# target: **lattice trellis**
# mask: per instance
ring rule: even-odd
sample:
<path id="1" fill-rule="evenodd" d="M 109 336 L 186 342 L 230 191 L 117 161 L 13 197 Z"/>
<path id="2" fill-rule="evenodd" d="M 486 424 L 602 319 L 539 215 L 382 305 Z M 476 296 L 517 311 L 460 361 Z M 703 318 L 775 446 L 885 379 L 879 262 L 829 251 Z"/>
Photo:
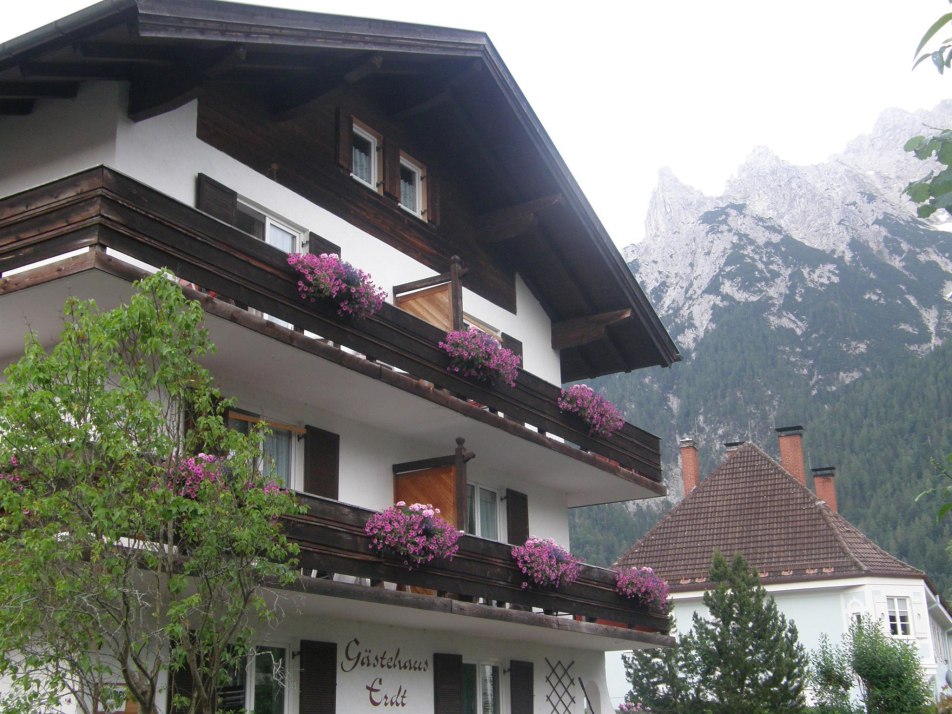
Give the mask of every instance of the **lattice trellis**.
<path id="1" fill-rule="evenodd" d="M 552 714 L 570 714 L 575 703 L 574 688 L 574 679 L 570 671 L 575 662 L 573 661 L 565 665 L 559 659 L 553 664 L 546 657 L 545 661 L 549 668 L 546 680 L 549 690 L 545 698 L 550 705 Z"/>

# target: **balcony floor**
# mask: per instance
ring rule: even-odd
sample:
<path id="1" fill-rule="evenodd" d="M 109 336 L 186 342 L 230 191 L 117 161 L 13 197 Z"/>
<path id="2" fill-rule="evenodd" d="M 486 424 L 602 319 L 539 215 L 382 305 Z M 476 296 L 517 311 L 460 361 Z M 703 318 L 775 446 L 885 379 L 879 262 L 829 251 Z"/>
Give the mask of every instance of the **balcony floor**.
<path id="1" fill-rule="evenodd" d="M 525 642 L 555 648 L 570 648 L 605 652 L 612 651 L 674 646 L 675 638 L 662 634 L 578 621 L 570 617 L 520 611 L 426 595 L 313 578 L 302 578 L 290 589 L 308 595 L 293 603 L 304 614 L 389 625 L 399 622 L 402 627 L 449 633 L 459 636 Z"/>

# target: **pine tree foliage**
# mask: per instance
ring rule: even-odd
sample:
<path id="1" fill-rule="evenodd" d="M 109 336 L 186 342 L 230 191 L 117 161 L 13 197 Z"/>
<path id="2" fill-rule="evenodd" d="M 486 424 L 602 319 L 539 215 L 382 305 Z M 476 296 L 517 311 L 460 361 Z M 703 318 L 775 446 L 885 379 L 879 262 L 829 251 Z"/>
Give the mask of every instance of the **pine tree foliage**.
<path id="1" fill-rule="evenodd" d="M 798 641 L 797 627 L 780 613 L 775 603 L 758 581 L 756 573 L 738 553 L 730 563 L 719 553 L 714 554 L 709 577 L 715 586 L 704 595 L 704 603 L 710 612 L 707 619 L 694 614 L 692 629 L 681 638 L 677 648 L 662 653 L 636 652 L 624 660 L 632 687 L 628 701 L 642 704 L 657 712 L 689 712 L 708 711 L 714 714 L 777 714 L 802 711 L 808 662 L 807 655 Z"/>

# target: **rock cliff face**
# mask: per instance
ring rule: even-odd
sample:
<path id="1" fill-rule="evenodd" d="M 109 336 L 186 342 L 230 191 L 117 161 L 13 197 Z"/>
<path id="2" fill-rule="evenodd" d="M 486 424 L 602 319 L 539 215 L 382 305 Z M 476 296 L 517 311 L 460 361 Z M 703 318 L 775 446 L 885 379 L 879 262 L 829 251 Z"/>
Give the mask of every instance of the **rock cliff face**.
<path id="1" fill-rule="evenodd" d="M 724 442 L 743 438 L 775 450 L 774 426 L 804 424 L 808 466 L 835 465 L 842 513 L 892 553 L 923 569 L 952 593 L 952 577 L 944 547 L 952 538 L 952 518 L 937 524 L 934 505 L 915 502 L 915 495 L 935 483 L 933 461 L 952 451 L 952 235 L 938 221 L 922 222 L 901 190 L 930 169 L 901 149 L 907 139 L 932 127 L 952 127 L 952 101 L 928 113 L 884 112 L 870 134 L 859 137 L 821 166 L 793 166 L 763 147 L 753 151 L 721 196 L 707 197 L 663 170 L 646 219 L 646 240 L 626 249 L 626 258 L 683 353 L 683 362 L 670 368 L 602 378 L 597 385 L 625 410 L 629 419 L 662 437 L 664 467 L 670 498 L 634 504 L 622 515 L 614 505 L 577 510 L 572 517 L 572 549 L 598 562 L 610 563 L 625 548 L 611 548 L 603 534 L 608 523 L 624 523 L 626 532 L 614 540 L 635 542 L 681 494 L 677 442 L 687 435 L 699 441 L 703 475 L 721 461 Z"/>
<path id="2" fill-rule="evenodd" d="M 792 370 L 807 377 L 814 392 L 830 391 L 905 354 L 925 354 L 952 334 L 952 302 L 945 298 L 952 290 L 952 236 L 915 217 L 915 207 L 901 193 L 906 184 L 929 168 L 901 149 L 907 138 L 929 126 L 952 126 L 952 101 L 927 114 L 914 115 L 894 109 L 884 113 L 871 134 L 859 137 L 826 164 L 793 167 L 762 146 L 752 152 L 720 197 L 708 197 L 679 182 L 669 171 L 663 171 L 646 219 L 646 240 L 625 250 L 627 259 L 684 353 L 689 355 L 741 305 L 751 308 L 751 318 L 773 333 Z M 817 351 L 840 356 L 818 365 L 815 358 Z"/>

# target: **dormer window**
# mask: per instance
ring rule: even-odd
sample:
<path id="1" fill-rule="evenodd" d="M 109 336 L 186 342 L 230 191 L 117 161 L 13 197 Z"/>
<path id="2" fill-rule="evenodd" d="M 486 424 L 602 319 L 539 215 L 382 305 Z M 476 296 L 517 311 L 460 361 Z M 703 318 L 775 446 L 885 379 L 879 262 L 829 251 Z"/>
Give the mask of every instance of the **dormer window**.
<path id="1" fill-rule="evenodd" d="M 375 191 L 379 191 L 380 179 L 381 172 L 379 159 L 381 142 L 380 137 L 368 127 L 354 120 L 351 139 L 352 153 L 351 176 Z"/>
<path id="2" fill-rule="evenodd" d="M 399 205 L 404 209 L 418 217 L 423 217 L 425 203 L 424 192 L 424 171 L 421 165 L 401 153 L 399 170 L 400 182 Z"/>

